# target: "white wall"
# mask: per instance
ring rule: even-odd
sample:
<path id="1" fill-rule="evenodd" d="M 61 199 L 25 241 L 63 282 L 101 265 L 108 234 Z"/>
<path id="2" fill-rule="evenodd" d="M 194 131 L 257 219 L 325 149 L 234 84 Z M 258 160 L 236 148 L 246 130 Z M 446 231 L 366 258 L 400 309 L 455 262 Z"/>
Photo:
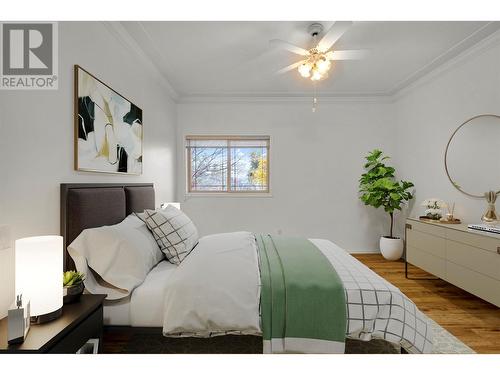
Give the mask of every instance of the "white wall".
<path id="1" fill-rule="evenodd" d="M 4 124 L 2 120 L 2 100 L 0 100 L 0 318 L 4 317 L 9 306 L 12 301 L 13 295 L 14 274 L 13 273 L 14 264 L 13 251 L 11 247 L 11 236 L 6 234 L 6 230 L 10 232 L 10 228 L 7 226 L 3 226 L 7 217 L 5 209 L 5 199 L 4 186 L 6 183 L 6 166 L 7 155 L 5 152 L 7 142 L 4 136 Z M 0 91 L 0 99 L 2 94 Z"/>
<path id="2" fill-rule="evenodd" d="M 420 202 L 426 198 L 437 197 L 456 204 L 455 215 L 467 222 L 478 222 L 486 207 L 484 200 L 470 198 L 457 191 L 448 180 L 444 168 L 444 150 L 451 133 L 466 119 L 481 113 L 500 113 L 500 33 L 496 33 L 448 63 L 427 75 L 399 94 L 390 102 L 322 102 L 317 113 L 311 113 L 309 103 L 288 102 L 220 103 L 186 103 L 178 106 L 178 194 L 180 202 L 185 199 L 185 166 L 181 154 L 185 134 L 271 134 L 271 198 L 188 197 L 182 207 L 193 219 L 203 234 L 235 230 L 245 230 L 276 233 L 281 230 L 283 234 L 327 238 L 352 251 L 378 251 L 378 237 L 387 231 L 387 222 L 383 211 L 364 206 L 358 201 L 357 187 L 364 154 L 373 147 L 379 147 L 393 156 L 392 163 L 397 167 L 397 177 L 415 182 L 416 196 L 407 209 L 398 214 L 396 233 L 402 235 L 404 217 L 421 215 Z"/>
<path id="3" fill-rule="evenodd" d="M 0 180 L 0 224 L 11 225 L 13 239 L 26 236 L 52 234 L 59 234 L 59 184 L 63 182 L 151 182 L 155 184 L 157 202 L 170 201 L 175 198 L 175 176 L 176 138 L 175 133 L 176 107 L 154 73 L 145 67 L 139 57 L 125 47 L 100 22 L 61 22 L 59 26 L 59 89 L 55 91 L 0 91 L 0 163 L 1 169 Z M 144 168 L 142 176 L 124 176 L 79 172 L 73 170 L 73 64 L 79 64 L 131 100 L 143 109 L 144 133 Z M 12 281 L 10 285 L 0 284 L 0 294 L 8 293 L 13 287 Z M 0 259 L 2 263 L 12 261 L 12 256 L 3 253 Z M 0 306 L 0 318 L 5 312 L 6 306 Z"/>
<path id="4" fill-rule="evenodd" d="M 311 238 L 326 238 L 351 251 L 377 251 L 379 235 L 388 231 L 388 221 L 383 212 L 363 205 L 358 198 L 358 179 L 363 171 L 364 155 L 373 148 L 380 148 L 391 154 L 393 150 L 392 145 L 393 122 L 390 117 L 389 104 L 382 102 L 334 102 L 320 101 L 317 113 L 311 113 L 311 102 L 271 102 L 237 103 L 187 103 L 178 105 L 178 195 L 184 211 L 192 217 L 202 235 L 211 233 L 240 230 L 275 233 L 281 230 L 284 235 L 307 236 Z M 272 198 L 202 197 L 189 197 L 185 202 L 185 160 L 180 156 L 184 145 L 184 137 L 189 134 L 226 134 L 245 135 L 254 134 L 271 136 L 270 170 Z"/>
<path id="5" fill-rule="evenodd" d="M 500 34 L 498 33 L 465 53 L 461 57 L 423 79 L 396 100 L 394 107 L 396 122 L 396 160 L 403 177 L 410 179 L 415 183 L 417 192 L 415 205 L 412 214 L 416 216 L 422 213 L 420 202 L 426 198 L 437 197 L 456 204 L 455 215 L 467 222 L 479 222 L 486 207 L 484 200 L 470 198 L 454 188 L 447 178 L 444 167 L 444 155 L 446 144 L 453 131 L 465 120 L 477 114 L 488 113 L 500 114 Z M 490 156 L 498 158 L 499 150 L 494 150 Z M 500 175 L 496 171 L 498 183 L 497 189 L 500 189 Z M 460 183 L 468 186 L 467 180 Z"/>
<path id="6" fill-rule="evenodd" d="M 11 245 L 10 228 L 7 226 L 0 225 L 0 317 L 4 316 L 5 312 L 12 302 L 13 293 L 12 292 L 14 277 L 14 261 L 13 250 Z"/>

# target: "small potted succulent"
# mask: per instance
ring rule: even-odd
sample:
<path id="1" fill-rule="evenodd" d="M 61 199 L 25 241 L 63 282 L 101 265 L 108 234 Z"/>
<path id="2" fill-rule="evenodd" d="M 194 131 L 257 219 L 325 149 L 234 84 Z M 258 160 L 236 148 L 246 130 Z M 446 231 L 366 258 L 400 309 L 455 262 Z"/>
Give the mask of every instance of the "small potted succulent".
<path id="1" fill-rule="evenodd" d="M 80 297 L 84 290 L 84 282 L 85 276 L 83 273 L 71 270 L 63 273 L 63 286 L 64 290 L 63 295 L 63 300 L 64 304 L 72 303 L 78 301 Z"/>

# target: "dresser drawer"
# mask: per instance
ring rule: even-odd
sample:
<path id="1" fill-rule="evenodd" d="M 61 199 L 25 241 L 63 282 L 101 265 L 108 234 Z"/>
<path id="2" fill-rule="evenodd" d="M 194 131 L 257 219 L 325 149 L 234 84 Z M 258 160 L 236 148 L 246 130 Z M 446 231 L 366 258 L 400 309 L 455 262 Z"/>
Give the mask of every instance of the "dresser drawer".
<path id="1" fill-rule="evenodd" d="M 407 253 L 406 255 L 408 263 L 416 266 L 424 270 L 441 278 L 444 278 L 446 274 L 446 261 L 442 258 L 433 255 L 429 253 L 415 247 L 408 245 L 407 248 Z"/>
<path id="2" fill-rule="evenodd" d="M 422 232 L 418 230 L 412 229 L 407 230 L 407 241 L 408 245 L 421 250 L 434 256 L 441 258 L 445 258 L 446 250 L 446 241 L 444 238 Z"/>
<path id="3" fill-rule="evenodd" d="M 461 231 L 452 230 L 448 229 L 446 234 L 448 239 L 459 242 L 486 250 L 495 253 L 497 253 L 500 246 L 500 238 L 495 238 L 488 235 L 472 233 Z"/>
<path id="4" fill-rule="evenodd" d="M 412 229 L 408 231 L 415 230 L 425 233 L 444 238 L 446 237 L 446 228 L 441 226 L 431 224 L 423 222 L 411 220 L 406 223 L 411 225 Z"/>
<path id="5" fill-rule="evenodd" d="M 447 259 L 449 261 L 500 281 L 500 254 L 495 253 L 459 242 L 448 240 L 446 249 Z"/>
<path id="6" fill-rule="evenodd" d="M 447 262 L 446 267 L 446 280 L 467 291 L 499 307 L 500 307 L 500 281 L 494 279 L 451 262 Z"/>

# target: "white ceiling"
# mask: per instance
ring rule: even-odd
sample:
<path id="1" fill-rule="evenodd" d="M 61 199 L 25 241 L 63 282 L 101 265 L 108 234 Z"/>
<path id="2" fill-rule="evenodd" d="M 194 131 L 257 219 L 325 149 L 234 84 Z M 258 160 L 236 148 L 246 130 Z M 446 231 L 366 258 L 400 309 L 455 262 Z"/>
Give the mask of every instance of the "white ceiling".
<path id="1" fill-rule="evenodd" d="M 270 48 L 268 40 L 278 38 L 308 48 L 312 42 L 306 28 L 313 22 L 207 22 L 122 22 L 121 26 L 133 39 L 144 53 L 164 76 L 181 98 L 233 96 L 251 97 L 266 96 L 310 96 L 312 88 L 311 81 L 301 78 L 295 70 L 282 75 L 273 74 L 280 68 L 300 60 L 300 56 L 287 51 Z M 483 39 L 500 28 L 500 22 L 356 22 L 335 45 L 335 49 L 366 49 L 370 52 L 365 59 L 358 61 L 339 61 L 335 63 L 328 79 L 318 84 L 318 91 L 325 96 L 350 96 L 391 95 Z M 327 30 L 334 22 L 322 22 Z"/>

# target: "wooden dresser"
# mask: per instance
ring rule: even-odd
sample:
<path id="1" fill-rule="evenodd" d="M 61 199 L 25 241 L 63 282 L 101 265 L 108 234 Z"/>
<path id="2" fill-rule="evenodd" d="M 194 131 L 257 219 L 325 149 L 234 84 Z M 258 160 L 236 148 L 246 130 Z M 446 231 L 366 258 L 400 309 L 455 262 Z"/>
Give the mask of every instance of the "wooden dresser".
<path id="1" fill-rule="evenodd" d="M 426 222 L 415 219 L 406 219 L 406 258 L 407 262 L 420 268 L 481 298 L 495 305 L 500 307 L 500 236 L 468 230 L 466 224 L 443 224 Z"/>

